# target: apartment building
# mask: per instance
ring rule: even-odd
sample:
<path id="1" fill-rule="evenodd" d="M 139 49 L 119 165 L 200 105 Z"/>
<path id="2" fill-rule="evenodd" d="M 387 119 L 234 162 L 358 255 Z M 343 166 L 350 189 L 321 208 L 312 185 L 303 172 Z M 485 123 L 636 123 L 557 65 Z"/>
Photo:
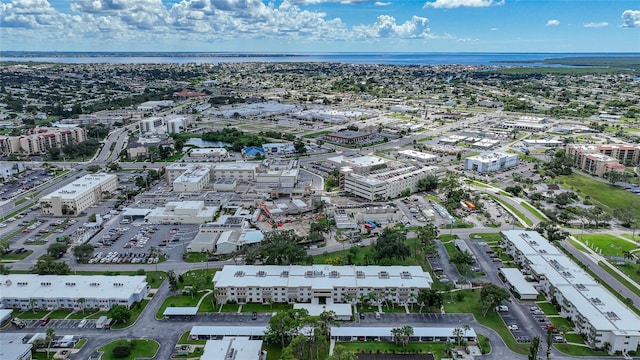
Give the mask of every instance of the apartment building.
<path id="1" fill-rule="evenodd" d="M 464 164 L 464 168 L 468 170 L 476 171 L 480 173 L 486 173 L 509 169 L 519 164 L 519 158 L 517 154 L 510 154 L 502 152 L 488 152 L 466 158 Z"/>
<path id="2" fill-rule="evenodd" d="M 23 135 L 17 136 L 0 136 L 0 155 L 18 154 L 23 155 L 38 155 L 46 153 L 50 148 L 61 148 L 66 145 L 75 144 L 85 141 L 87 138 L 87 134 L 85 128 L 75 127 L 65 127 L 61 128 L 55 127 L 38 127 L 25 130 Z"/>
<path id="3" fill-rule="evenodd" d="M 340 188 L 359 197 L 372 201 L 383 200 L 398 197 L 406 188 L 413 192 L 417 191 L 418 182 L 430 175 L 437 175 L 442 171 L 438 168 L 433 166 L 420 166 L 407 165 L 396 168 L 376 170 L 368 174 L 355 174 L 352 169 L 347 167 L 340 169 Z"/>
<path id="4" fill-rule="evenodd" d="M 72 216 L 80 214 L 91 206 L 96 204 L 103 199 L 104 195 L 108 193 L 112 194 L 117 190 L 118 184 L 118 177 L 114 174 L 99 173 L 95 174 L 89 174 L 53 192 L 42 197 L 39 201 L 40 211 L 42 215 L 53 216 Z"/>
<path id="5" fill-rule="evenodd" d="M 159 133 L 164 132 L 164 127 L 165 125 L 163 117 L 150 117 L 140 120 L 139 124 L 140 134 L 144 134 Z"/>
<path id="6" fill-rule="evenodd" d="M 562 252 L 535 231 L 512 230 L 502 232 L 501 244 L 504 248 L 506 253 L 513 257 L 514 262 L 532 274 L 538 283 L 536 287 L 560 305 L 560 314 L 573 322 L 575 331 L 583 335 L 590 347 L 606 349 L 609 353 L 635 351 L 640 343 L 640 317 L 625 305 Z"/>
<path id="7" fill-rule="evenodd" d="M 572 160 L 574 166 L 592 175 L 601 176 L 610 171 L 624 171 L 625 165 L 632 166 L 640 165 L 640 146 L 628 145 L 609 145 L 587 144 L 567 144 L 565 149 L 567 154 Z"/>
<path id="8" fill-rule="evenodd" d="M 145 276 L 116 276 L 94 275 L 90 276 L 72 275 L 9 274 L 11 275 L 0 275 L 0 302 L 4 308 L 17 309 L 24 311 L 35 309 L 95 309 L 108 310 L 117 305 L 122 305 L 130 307 L 136 302 L 142 301 L 149 291 Z"/>
<path id="9" fill-rule="evenodd" d="M 219 303 L 235 302 L 240 303 L 268 303 L 272 301 L 280 303 L 309 303 L 313 304 L 358 303 L 373 294 L 375 301 L 381 302 L 385 299 L 395 303 L 416 303 L 419 290 L 431 288 L 433 281 L 429 273 L 424 271 L 418 266 L 341 266 L 321 265 L 301 266 L 297 265 L 277 266 L 228 265 L 214 275 L 213 286 L 218 290 L 217 299 Z"/>

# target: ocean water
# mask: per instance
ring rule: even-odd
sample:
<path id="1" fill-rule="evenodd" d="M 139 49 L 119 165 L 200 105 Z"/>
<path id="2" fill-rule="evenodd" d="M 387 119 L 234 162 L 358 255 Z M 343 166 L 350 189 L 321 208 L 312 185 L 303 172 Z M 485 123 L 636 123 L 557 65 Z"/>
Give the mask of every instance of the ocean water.
<path id="1" fill-rule="evenodd" d="M 288 54 L 264 53 L 124 53 L 105 52 L 85 53 L 58 52 L 54 53 L 42 52 L 3 52 L 0 56 L 0 61 L 28 62 L 75 63 L 81 64 L 92 63 L 129 64 L 180 64 L 189 63 L 204 64 L 233 63 L 268 62 L 320 62 L 353 64 L 410 65 L 516 65 L 539 66 L 555 66 L 540 62 L 545 59 L 572 57 L 618 57 L 640 56 L 640 53 L 292 53 Z"/>

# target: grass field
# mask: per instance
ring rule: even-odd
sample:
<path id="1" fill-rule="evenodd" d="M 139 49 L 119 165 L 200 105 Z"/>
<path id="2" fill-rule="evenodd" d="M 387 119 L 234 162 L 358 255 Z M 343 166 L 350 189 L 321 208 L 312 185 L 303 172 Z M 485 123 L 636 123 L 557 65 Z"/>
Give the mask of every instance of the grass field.
<path id="1" fill-rule="evenodd" d="M 606 352 L 602 351 L 595 351 L 588 347 L 576 346 L 568 344 L 554 344 L 554 347 L 558 350 L 566 354 L 574 356 L 586 356 L 600 358 L 606 358 L 610 357 Z"/>
<path id="2" fill-rule="evenodd" d="M 104 360 L 116 360 L 112 353 L 113 349 L 119 346 L 132 346 L 131 353 L 128 357 L 118 359 L 123 360 L 145 358 L 153 358 L 157 352 L 160 346 L 160 344 L 153 340 L 132 339 L 130 340 L 121 339 L 112 342 L 100 348 L 99 351 L 103 352 L 101 359 Z"/>
<path id="3" fill-rule="evenodd" d="M 341 342 L 336 344 L 344 346 L 347 350 L 356 352 L 357 353 L 395 353 L 393 352 L 402 353 L 433 353 L 438 360 L 446 357 L 446 351 L 452 344 L 442 343 L 414 342 L 409 342 L 406 348 L 403 347 L 392 342 Z"/>
<path id="4" fill-rule="evenodd" d="M 499 233 L 473 233 L 468 236 L 472 239 L 476 239 L 476 237 L 478 237 L 484 241 L 487 242 L 499 242 L 501 239 L 501 234 Z"/>
<path id="5" fill-rule="evenodd" d="M 605 211 L 611 212 L 616 208 L 625 208 L 629 207 L 635 210 L 636 216 L 640 216 L 640 196 L 635 196 L 622 188 L 602 182 L 575 173 L 569 176 L 559 176 L 554 179 L 554 182 L 572 190 L 583 197 L 588 196 L 594 204 L 602 205 Z"/>
<path id="6" fill-rule="evenodd" d="M 202 296 L 202 294 L 198 294 L 198 295 L 193 297 L 193 298 L 189 295 L 183 295 L 174 295 L 166 298 L 156 313 L 156 319 L 162 319 L 164 311 L 168 307 L 195 307 Z"/>
<path id="7" fill-rule="evenodd" d="M 547 302 L 540 302 L 542 303 L 537 303 L 537 306 L 547 315 L 558 315 L 558 312 L 551 303 Z"/>
<path id="8" fill-rule="evenodd" d="M 323 135 L 332 133 L 334 131 L 326 130 L 325 131 L 321 131 L 308 134 L 307 134 L 302 137 L 307 138 L 312 138 L 319 137 Z"/>
<path id="9" fill-rule="evenodd" d="M 525 202 L 521 202 L 520 205 L 526 209 L 540 220 L 543 221 L 547 220 L 546 219 L 542 213 L 538 210 L 532 206 Z"/>
<path id="10" fill-rule="evenodd" d="M 587 245 L 592 249 L 598 249 L 599 253 L 601 251 L 602 255 L 609 256 L 622 256 L 623 251 L 630 251 L 636 249 L 636 245 L 612 235 L 604 234 L 580 234 L 575 237 Z"/>

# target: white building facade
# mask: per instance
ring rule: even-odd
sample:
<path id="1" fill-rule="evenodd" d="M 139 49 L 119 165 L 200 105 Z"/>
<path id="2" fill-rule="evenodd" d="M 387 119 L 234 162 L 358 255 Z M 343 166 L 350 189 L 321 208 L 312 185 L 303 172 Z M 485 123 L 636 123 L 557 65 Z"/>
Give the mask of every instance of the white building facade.
<path id="1" fill-rule="evenodd" d="M 560 315 L 570 319 L 574 325 L 574 330 L 585 337 L 587 344 L 595 348 L 606 349 L 609 353 L 635 351 L 640 343 L 640 317 L 631 310 L 564 254 L 535 231 L 510 230 L 502 232 L 501 244 L 517 264 L 528 270 L 538 282 L 541 291 L 560 305 Z"/>
<path id="2" fill-rule="evenodd" d="M 301 266 L 297 265 L 277 266 L 252 266 L 248 265 L 238 266 L 227 265 L 215 274 L 213 281 L 214 287 L 218 290 L 217 299 L 219 303 L 235 302 L 240 303 L 268 303 L 272 301 L 280 303 L 310 303 L 315 304 L 356 303 L 372 294 L 379 303 L 386 299 L 394 303 L 416 303 L 418 291 L 431 288 L 433 281 L 429 273 L 424 271 L 418 266 L 339 266 L 323 265 Z"/>
<path id="3" fill-rule="evenodd" d="M 99 173 L 95 174 L 89 174 L 49 194 L 44 196 L 39 201 L 41 215 L 54 216 L 70 216 L 77 215 L 85 210 L 101 201 L 106 194 L 112 194 L 117 190 L 118 184 L 118 178 L 116 174 Z"/>
<path id="4" fill-rule="evenodd" d="M 476 171 L 480 173 L 489 173 L 508 169 L 517 166 L 519 163 L 519 156 L 516 154 L 510 154 L 502 152 L 486 152 L 488 153 L 483 153 L 476 156 L 472 156 L 465 159 L 464 168 L 468 170 Z"/>

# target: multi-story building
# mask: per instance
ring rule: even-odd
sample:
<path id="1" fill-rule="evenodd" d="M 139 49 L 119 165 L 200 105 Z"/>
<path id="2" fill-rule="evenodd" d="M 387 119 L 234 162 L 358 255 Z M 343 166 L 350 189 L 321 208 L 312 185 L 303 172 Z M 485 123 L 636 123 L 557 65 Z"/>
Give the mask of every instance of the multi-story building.
<path id="1" fill-rule="evenodd" d="M 95 174 L 89 174 L 49 194 L 44 196 L 39 201 L 41 215 L 56 216 L 70 216 L 77 215 L 102 200 L 105 195 L 114 193 L 118 186 L 118 177 L 114 174 L 99 173 Z"/>
<path id="2" fill-rule="evenodd" d="M 0 302 L 4 308 L 19 309 L 24 312 L 33 309 L 95 309 L 108 310 L 117 305 L 122 305 L 130 307 L 135 303 L 143 300 L 149 290 L 145 276 L 114 276 L 94 275 L 90 276 L 70 275 L 9 274 L 11 275 L 0 275 Z"/>
<path id="3" fill-rule="evenodd" d="M 593 347 L 606 349 L 609 353 L 635 351 L 640 343 L 640 317 L 632 311 L 563 253 L 535 231 L 512 230 L 502 232 L 501 244 L 517 264 L 529 272 L 538 282 L 537 287 L 560 305 L 560 314 L 571 320 L 574 325 L 574 330 L 584 336 L 588 344 Z"/>
<path id="4" fill-rule="evenodd" d="M 586 144 L 567 144 L 566 148 L 566 153 L 572 161 L 574 166 L 592 175 L 603 176 L 606 172 L 613 171 L 624 171 L 625 165 L 632 166 L 640 165 L 640 146 L 626 145 L 608 145 Z"/>
<path id="5" fill-rule="evenodd" d="M 50 148 L 61 148 L 66 145 L 76 144 L 84 141 L 88 138 L 85 128 L 75 127 L 65 127 L 61 128 L 55 127 L 38 127 L 25 130 L 23 135 L 17 136 L 0 136 L 0 155 L 18 154 L 25 155 L 37 155 L 46 153 Z"/>
<path id="6" fill-rule="evenodd" d="M 187 119 L 183 117 L 178 117 L 180 118 L 174 118 L 167 121 L 166 125 L 168 134 L 180 133 L 184 131 L 187 127 L 189 125 Z"/>
<path id="7" fill-rule="evenodd" d="M 194 192 L 202 190 L 209 183 L 210 179 L 210 168 L 203 166 L 201 167 L 193 167 L 184 172 L 176 178 L 173 182 L 173 190 L 177 192 Z"/>
<path id="8" fill-rule="evenodd" d="M 164 207 L 159 207 L 151 210 L 145 218 L 146 221 L 151 224 L 203 224 L 212 221 L 219 208 L 217 206 L 207 207 L 203 201 L 175 201 L 167 202 Z"/>
<path id="9" fill-rule="evenodd" d="M 314 304 L 357 303 L 370 296 L 374 296 L 377 302 L 381 302 L 386 299 L 394 303 L 416 303 L 419 290 L 431 288 L 433 281 L 429 273 L 418 266 L 339 266 L 323 265 L 301 266 L 297 265 L 273 266 L 228 265 L 214 275 L 213 286 L 218 290 L 217 299 L 219 303 L 235 302 L 240 303 L 268 303 L 272 301 L 282 303 L 310 303 Z"/>
<path id="10" fill-rule="evenodd" d="M 409 165 L 391 169 L 384 169 L 372 172 L 366 175 L 353 173 L 350 168 L 344 168 L 340 169 L 340 189 L 357 196 L 371 201 L 384 200 L 398 197 L 404 190 L 408 189 L 412 192 L 417 191 L 418 182 L 430 175 L 438 175 L 439 168 L 432 166 L 418 166 Z"/>
<path id="11" fill-rule="evenodd" d="M 464 168 L 468 170 L 476 171 L 480 173 L 485 173 L 494 172 L 511 168 L 518 165 L 519 161 L 519 156 L 516 154 L 510 154 L 502 152 L 489 152 L 469 157 L 465 159 Z"/>
<path id="12" fill-rule="evenodd" d="M 0 162 L 0 180 L 7 180 L 14 175 L 24 171 L 25 169 L 24 162 Z"/>
<path id="13" fill-rule="evenodd" d="M 164 118 L 160 117 L 151 117 L 140 120 L 139 124 L 140 134 L 149 134 L 153 133 L 164 132 Z"/>

